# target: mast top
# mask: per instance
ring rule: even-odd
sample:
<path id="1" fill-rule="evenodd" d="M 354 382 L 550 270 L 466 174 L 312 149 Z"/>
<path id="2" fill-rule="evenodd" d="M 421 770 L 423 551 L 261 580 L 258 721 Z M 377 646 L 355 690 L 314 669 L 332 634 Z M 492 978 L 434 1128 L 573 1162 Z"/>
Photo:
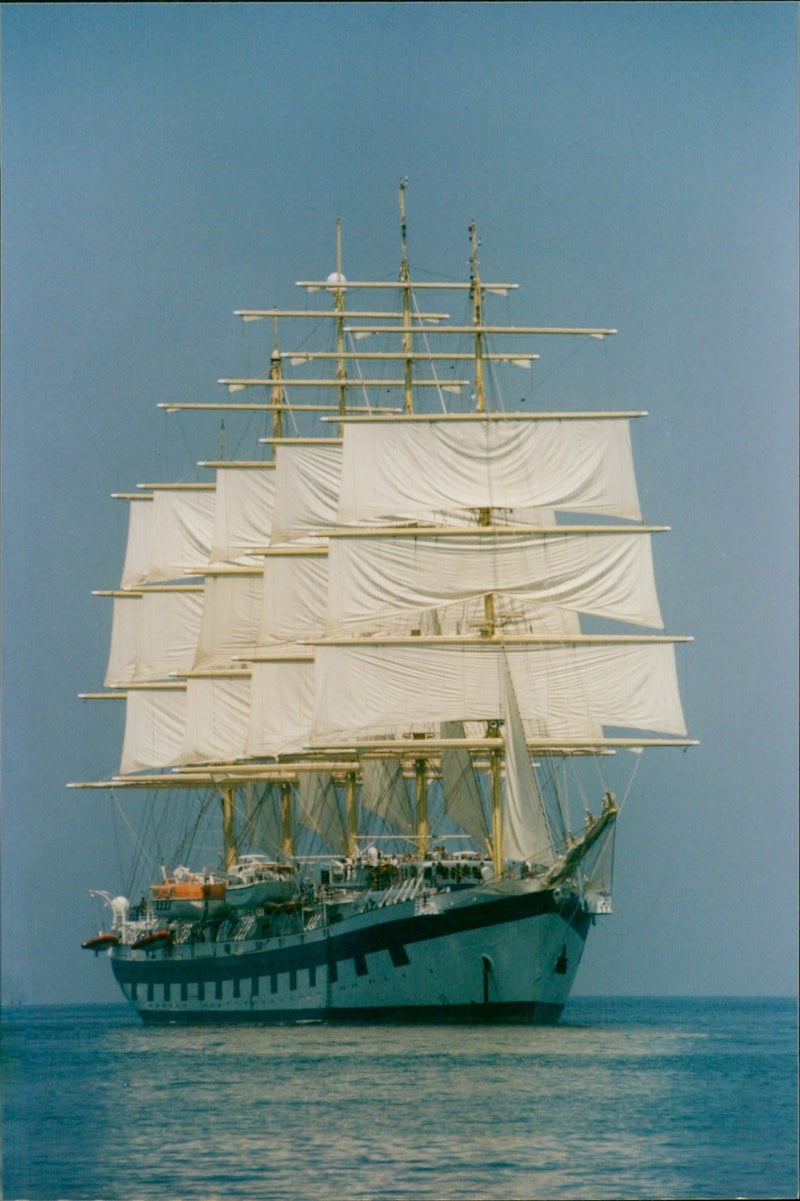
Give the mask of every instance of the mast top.
<path id="1" fill-rule="evenodd" d="M 409 278 L 409 268 L 407 256 L 407 230 L 405 204 L 405 189 L 407 181 L 405 178 L 400 181 L 399 190 L 399 203 L 401 219 L 401 240 L 402 254 L 400 272 L 400 282 L 408 282 Z"/>

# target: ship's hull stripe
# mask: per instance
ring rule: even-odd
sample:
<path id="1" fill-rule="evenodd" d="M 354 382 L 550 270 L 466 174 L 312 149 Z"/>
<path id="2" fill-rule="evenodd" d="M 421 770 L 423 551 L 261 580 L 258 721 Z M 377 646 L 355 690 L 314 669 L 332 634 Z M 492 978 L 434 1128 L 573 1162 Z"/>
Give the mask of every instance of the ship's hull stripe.
<path id="1" fill-rule="evenodd" d="M 315 938 L 306 934 L 303 941 L 292 945 L 253 951 L 236 951 L 237 943 L 217 943 L 217 954 L 201 955 L 195 958 L 172 958 L 169 952 L 152 952 L 145 961 L 123 958 L 112 952 L 114 974 L 120 984 L 159 982 L 189 983 L 202 981 L 208 983 L 303 970 L 312 971 L 327 965 L 330 981 L 336 981 L 336 963 L 350 959 L 354 961 L 357 976 L 367 974 L 365 955 L 388 950 L 395 968 L 408 963 L 407 945 L 561 911 L 562 918 L 584 938 L 591 918 L 572 901 L 561 907 L 556 904 L 551 891 L 526 893 L 469 904 L 438 913 L 391 919 L 391 910 L 386 910 L 385 921 L 340 934 L 334 933 L 336 926 L 329 927 L 327 937 Z M 293 939 L 300 934 L 284 936 Z"/>
<path id="2" fill-rule="evenodd" d="M 392 1023 L 479 1024 L 497 1022 L 536 1024 L 556 1024 L 563 1012 L 564 1004 L 531 1001 L 505 1003 L 366 1007 L 263 1010 L 139 1010 L 140 1016 L 147 1024 L 226 1025 L 240 1023 L 252 1024 L 319 1023 Z"/>

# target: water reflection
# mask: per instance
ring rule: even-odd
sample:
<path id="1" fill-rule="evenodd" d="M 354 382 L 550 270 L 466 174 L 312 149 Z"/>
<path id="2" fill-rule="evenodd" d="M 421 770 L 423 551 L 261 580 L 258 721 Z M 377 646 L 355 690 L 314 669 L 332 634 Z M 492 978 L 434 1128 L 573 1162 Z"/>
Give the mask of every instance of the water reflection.
<path id="1" fill-rule="evenodd" d="M 59 1190 L 5 1195 L 123 1198 L 355 1198 L 508 1198 L 775 1195 L 776 1170 L 791 1185 L 792 1114 L 785 1114 L 793 1041 L 753 1035 L 752 1014 L 727 1017 L 708 1008 L 690 1021 L 641 1002 L 632 1019 L 617 1007 L 607 1020 L 589 1005 L 571 1023 L 554 1028 L 331 1027 L 145 1028 L 126 1018 L 80 1023 L 66 1034 L 58 1025 L 37 1030 L 26 1048 L 39 1112 L 29 1106 L 27 1121 L 54 1132 L 60 1119 L 64 1138 L 41 1143 L 27 1181 L 48 1173 Z M 775 1164 L 774 1149 L 782 1128 L 785 1132 L 784 1167 Z"/>

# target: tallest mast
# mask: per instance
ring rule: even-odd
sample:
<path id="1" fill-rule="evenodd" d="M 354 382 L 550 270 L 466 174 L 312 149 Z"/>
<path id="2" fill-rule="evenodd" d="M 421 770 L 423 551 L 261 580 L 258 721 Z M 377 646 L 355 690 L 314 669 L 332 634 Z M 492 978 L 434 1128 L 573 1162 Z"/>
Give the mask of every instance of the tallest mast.
<path id="1" fill-rule="evenodd" d="M 470 268 L 470 294 L 473 310 L 475 386 L 476 411 L 482 414 L 486 412 L 486 399 L 483 366 L 483 301 L 478 262 L 478 241 L 475 221 L 470 224 L 469 230 L 471 245 Z M 484 598 L 484 635 L 493 638 L 496 629 L 494 599 L 493 593 L 487 593 Z M 486 528 L 492 524 L 492 509 L 487 507 L 478 510 L 478 524 Z"/>
<path id="2" fill-rule="evenodd" d="M 470 293 L 473 311 L 473 325 L 475 329 L 475 388 L 477 412 L 482 413 L 486 412 L 486 403 L 483 367 L 483 312 L 482 305 L 483 301 L 479 274 L 478 253 L 478 241 L 475 222 L 473 221 L 469 228 L 471 244 L 470 273 Z"/>
<path id="3" fill-rule="evenodd" d="M 413 412 L 413 348 L 411 326 L 411 304 L 410 273 L 407 255 L 405 203 L 405 179 L 400 184 L 399 198 L 401 219 L 401 235 L 402 255 L 400 271 L 403 323 L 403 350 L 405 357 L 404 382 L 404 411 L 407 415 Z"/>
<path id="4" fill-rule="evenodd" d="M 402 253 L 399 280 L 401 284 L 401 293 L 403 328 L 403 352 L 405 356 L 404 373 L 404 414 L 410 414 L 414 412 L 413 395 L 413 373 L 412 304 L 409 267 L 407 253 L 407 232 L 405 208 L 405 192 L 406 180 L 400 182 L 399 199 L 401 222 L 401 241 Z M 424 757 L 419 757 L 414 761 L 415 784 L 417 851 L 423 857 L 427 856 L 429 848 L 428 800 L 427 791 L 427 765 Z"/>
<path id="5" fill-rule="evenodd" d="M 344 282 L 344 276 L 342 270 L 342 245 L 341 218 L 337 216 L 336 258 L 336 282 L 339 286 L 335 288 L 336 334 L 337 340 L 337 369 L 338 403 L 339 415 L 343 416 L 346 412 L 347 406 L 347 376 L 344 357 L 345 349 L 345 292 L 342 286 Z"/>
<path id="6" fill-rule="evenodd" d="M 471 247 L 470 266 L 470 295 L 472 303 L 472 318 L 474 330 L 475 393 L 477 413 L 486 413 L 486 398 L 483 365 L 483 299 L 480 280 L 478 253 L 478 239 L 475 221 L 469 227 Z M 502 791 L 502 763 L 500 750 L 493 748 L 489 754 L 490 766 L 492 826 L 492 836 L 491 840 L 495 879 L 501 879 L 504 872 Z M 482 633 L 485 638 L 493 638 L 496 633 L 496 622 L 494 593 L 489 592 L 484 595 L 484 623 Z M 492 510 L 488 507 L 478 509 L 478 524 L 484 528 L 492 525 Z M 487 722 L 487 738 L 497 738 L 500 734 L 499 720 Z"/>

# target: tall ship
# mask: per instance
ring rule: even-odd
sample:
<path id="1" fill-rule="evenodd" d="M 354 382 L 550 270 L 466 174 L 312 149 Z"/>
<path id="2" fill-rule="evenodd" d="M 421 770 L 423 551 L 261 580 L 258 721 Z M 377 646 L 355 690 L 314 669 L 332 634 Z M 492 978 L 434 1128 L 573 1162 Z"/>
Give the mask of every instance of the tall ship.
<path id="1" fill-rule="evenodd" d="M 164 408 L 245 430 L 250 458 L 217 457 L 200 462 L 192 480 L 142 484 L 117 498 L 130 509 L 121 586 L 105 593 L 113 608 L 110 655 L 103 690 L 83 697 L 125 703 L 124 739 L 118 775 L 70 787 L 140 793 L 152 810 L 136 839 L 143 876 L 135 890 L 93 889 L 102 927 L 82 945 L 107 959 L 125 997 L 145 1022 L 451 1021 L 557 1022 L 567 1001 L 591 925 L 610 911 L 617 801 L 604 769 L 627 755 L 634 768 L 645 748 L 689 746 L 678 686 L 674 648 L 686 637 L 665 635 L 653 573 L 652 535 L 668 527 L 643 525 L 633 467 L 631 428 L 640 411 L 538 411 L 529 399 L 510 403 L 509 374 L 537 371 L 548 347 L 597 344 L 616 330 L 492 324 L 487 308 L 517 285 L 482 281 L 476 227 L 469 227 L 468 279 L 413 282 L 406 247 L 405 191 L 400 185 L 400 268 L 392 280 L 350 280 L 344 275 L 339 224 L 335 272 L 296 284 L 306 295 L 298 308 L 238 311 L 247 328 L 265 333 L 262 372 L 223 379 L 224 399 L 215 404 L 166 402 Z M 213 815 L 215 853 L 200 848 L 193 831 Z"/>

